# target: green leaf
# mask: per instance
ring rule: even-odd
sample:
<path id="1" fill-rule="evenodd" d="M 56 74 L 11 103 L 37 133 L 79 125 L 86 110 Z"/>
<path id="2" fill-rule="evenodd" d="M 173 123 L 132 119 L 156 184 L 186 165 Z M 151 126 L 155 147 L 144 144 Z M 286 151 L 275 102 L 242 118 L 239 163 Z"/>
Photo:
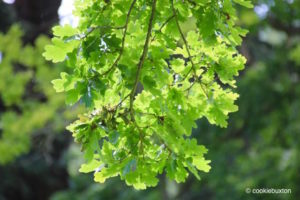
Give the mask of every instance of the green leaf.
<path id="1" fill-rule="evenodd" d="M 59 92 L 68 91 L 74 88 L 75 82 L 76 80 L 71 76 L 65 72 L 62 72 L 60 73 L 61 79 L 56 79 L 51 81 L 51 83 L 53 84 L 54 90 L 55 88 L 56 92 Z"/>
<path id="2" fill-rule="evenodd" d="M 174 59 L 171 61 L 172 69 L 175 71 L 173 72 L 180 73 L 185 69 L 185 67 L 184 60 L 180 59 Z"/>
<path id="3" fill-rule="evenodd" d="M 62 40 L 57 38 L 53 38 L 52 41 L 53 45 L 49 45 L 45 46 L 45 51 L 42 55 L 46 58 L 44 59 L 51 61 L 55 63 L 64 61 L 68 53 L 72 52 L 78 45 L 79 43 L 79 41 L 75 40 L 73 40 L 69 42 L 65 42 Z"/>
<path id="4" fill-rule="evenodd" d="M 101 170 L 103 167 L 102 163 L 100 163 L 102 162 L 94 159 L 93 160 L 86 164 L 82 164 L 79 170 L 79 172 L 86 173 L 92 172 L 95 171 L 98 167 L 99 169 L 97 170 Z"/>
<path id="5" fill-rule="evenodd" d="M 253 8 L 253 5 L 252 5 L 251 1 L 247 0 L 234 0 L 234 2 L 248 8 Z"/>
<path id="6" fill-rule="evenodd" d="M 79 94 L 78 90 L 74 89 L 67 91 L 66 95 L 66 99 L 65 101 L 67 105 L 72 105 L 76 103 L 80 98 L 80 94 Z M 59 92 L 58 89 L 54 87 L 55 88 L 57 92 Z"/>
<path id="7" fill-rule="evenodd" d="M 212 168 L 208 165 L 210 162 L 210 161 L 205 160 L 202 158 L 197 157 L 193 157 L 193 164 L 198 170 L 206 172 L 210 172 L 208 171 Z"/>
<path id="8" fill-rule="evenodd" d="M 122 176 L 125 176 L 132 171 L 135 171 L 137 166 L 137 163 L 135 159 L 133 159 L 129 161 L 125 166 L 122 172 Z"/>
<path id="9" fill-rule="evenodd" d="M 68 24 L 67 24 L 63 26 L 57 26 L 53 27 L 53 34 L 54 36 L 63 37 L 61 38 L 65 37 L 69 37 L 75 35 L 77 33 L 77 29 L 74 28 Z"/>
<path id="10" fill-rule="evenodd" d="M 200 176 L 199 176 L 198 172 L 194 166 L 188 161 L 187 164 L 187 166 L 190 172 L 192 172 L 195 177 L 199 180 L 201 180 Z"/>
<path id="11" fill-rule="evenodd" d="M 94 178 L 95 181 L 100 183 L 104 183 L 107 178 L 113 177 L 118 175 L 119 173 L 119 169 L 116 165 L 112 166 L 108 168 L 105 168 L 107 167 L 101 169 L 101 171 L 95 173 Z"/>

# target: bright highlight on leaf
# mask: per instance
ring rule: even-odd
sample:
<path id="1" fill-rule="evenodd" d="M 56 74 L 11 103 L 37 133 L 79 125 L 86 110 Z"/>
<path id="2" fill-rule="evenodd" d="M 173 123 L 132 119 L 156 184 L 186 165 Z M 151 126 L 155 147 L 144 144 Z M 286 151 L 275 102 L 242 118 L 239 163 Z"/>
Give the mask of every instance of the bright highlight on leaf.
<path id="1" fill-rule="evenodd" d="M 44 56 L 48 60 L 55 62 L 65 61 L 73 70 L 70 74 L 62 73 L 61 78 L 52 81 L 57 92 L 66 92 L 68 105 L 81 101 L 89 110 L 67 128 L 72 132 L 76 142 L 81 143 L 87 163 L 82 165 L 80 172 L 95 171 L 95 181 L 102 183 L 109 178 L 117 176 L 137 189 L 144 189 L 158 184 L 157 175 L 163 173 L 178 182 L 184 182 L 190 173 L 200 180 L 199 171 L 210 172 L 209 161 L 204 158 L 207 149 L 191 137 L 192 128 L 196 128 L 196 120 L 205 117 L 210 123 L 223 127 L 227 126 L 228 114 L 238 109 L 234 102 L 239 96 L 231 90 L 235 87 L 235 76 L 244 68 L 245 58 L 238 54 L 236 46 L 241 44 L 242 38 L 247 32 L 235 25 L 236 17 L 234 5 L 231 0 L 217 1 L 206 1 L 149 0 L 145 1 L 133 0 L 99 1 L 77 0 L 75 12 L 81 20 L 77 29 L 67 26 L 53 28 L 52 45 L 46 46 Z M 253 6 L 248 1 L 234 0 L 237 4 L 247 7 Z"/>

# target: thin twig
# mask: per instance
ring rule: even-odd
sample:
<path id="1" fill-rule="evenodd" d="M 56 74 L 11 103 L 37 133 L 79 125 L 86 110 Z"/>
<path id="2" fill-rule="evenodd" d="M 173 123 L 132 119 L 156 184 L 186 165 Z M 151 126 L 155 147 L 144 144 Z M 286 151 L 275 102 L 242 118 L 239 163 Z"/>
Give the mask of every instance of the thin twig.
<path id="1" fill-rule="evenodd" d="M 184 35 L 179 23 L 177 13 L 175 9 L 173 0 L 171 0 L 171 4 L 177 27 L 178 30 L 184 43 L 185 48 L 187 52 L 189 61 L 191 62 L 192 66 L 188 73 L 187 74 L 184 78 L 184 79 L 187 78 L 190 72 L 193 71 L 194 75 L 194 79 L 195 78 L 197 77 L 196 70 L 192 57 L 191 53 L 190 52 L 188 43 Z M 206 91 L 205 91 L 201 82 L 199 82 L 202 90 L 203 90 L 204 93 L 207 98 L 208 98 L 208 95 Z"/>
<path id="2" fill-rule="evenodd" d="M 188 58 L 192 65 L 192 69 L 194 73 L 195 77 L 196 75 L 196 70 L 194 66 L 194 62 L 193 62 L 191 54 L 189 48 L 188 43 L 184 35 L 179 23 L 177 13 L 175 9 L 173 0 L 171 0 L 171 4 L 174 16 L 175 16 L 175 20 L 177 27 L 178 30 L 184 43 L 184 45 L 188 55 Z"/>
<path id="3" fill-rule="evenodd" d="M 119 26 L 115 27 L 107 25 L 103 25 L 105 26 L 101 26 L 91 27 L 90 29 L 84 36 L 80 38 L 82 40 L 88 37 L 88 35 L 92 33 L 94 31 L 98 29 L 117 29 L 115 30 L 123 29 L 126 27 L 124 26 Z"/>
<path id="4" fill-rule="evenodd" d="M 173 15 L 168 18 L 167 19 L 161 26 L 158 30 L 158 32 L 161 32 L 164 27 L 176 16 Z M 155 39 L 157 34 L 155 34 L 151 41 L 152 43 Z"/>
<path id="5" fill-rule="evenodd" d="M 129 97 L 131 93 L 128 94 L 115 106 L 116 108 L 120 106 L 121 106 L 122 103 Z"/>
<path id="6" fill-rule="evenodd" d="M 156 9 L 156 0 L 153 0 L 152 3 L 152 8 L 151 15 L 149 21 L 148 29 L 147 33 L 143 50 L 142 54 L 139 61 L 138 66 L 135 82 L 133 88 L 131 92 L 130 99 L 130 106 L 129 110 L 130 112 L 131 120 L 138 130 L 139 132 L 140 147 L 140 151 L 142 154 L 144 159 L 143 146 L 143 133 L 142 131 L 136 123 L 133 111 L 133 103 L 137 87 L 138 83 L 140 79 L 141 74 L 141 70 L 144 64 L 148 50 L 149 46 L 149 41 L 150 39 L 153 26 L 154 16 Z"/>
<path id="7" fill-rule="evenodd" d="M 149 42 L 150 39 L 153 26 L 154 15 L 156 10 L 156 0 L 153 0 L 152 7 L 151 15 L 150 17 L 147 34 L 143 50 L 140 60 L 138 64 L 138 68 L 137 70 L 135 82 L 133 88 L 131 92 L 130 99 L 130 110 L 131 120 L 134 121 L 135 121 L 133 111 L 133 103 L 137 87 L 138 83 L 140 79 L 141 74 L 141 70 L 142 68 L 148 52 Z"/>
<path id="8" fill-rule="evenodd" d="M 118 56 L 112 65 L 108 70 L 101 74 L 102 76 L 106 75 L 118 65 L 119 60 L 120 60 L 124 50 L 126 36 L 128 28 L 129 21 L 131 13 L 136 2 L 136 0 L 133 0 L 130 7 L 128 12 L 127 14 L 126 21 L 124 26 L 124 30 L 122 39 L 122 43 L 120 51 Z"/>

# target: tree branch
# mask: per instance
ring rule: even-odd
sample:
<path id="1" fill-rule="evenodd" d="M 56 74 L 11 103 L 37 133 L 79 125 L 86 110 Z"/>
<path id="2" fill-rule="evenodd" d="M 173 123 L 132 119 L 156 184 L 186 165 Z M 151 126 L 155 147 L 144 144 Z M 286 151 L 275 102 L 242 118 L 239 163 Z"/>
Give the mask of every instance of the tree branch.
<path id="1" fill-rule="evenodd" d="M 106 75 L 118 65 L 119 60 L 120 60 L 124 50 L 126 36 L 129 22 L 129 19 L 134 6 L 136 2 L 136 0 L 133 0 L 130 7 L 128 12 L 127 14 L 126 21 L 124 26 L 124 30 L 122 39 L 122 43 L 120 51 L 118 56 L 112 65 L 108 70 L 101 74 L 102 76 Z"/>
<path id="2" fill-rule="evenodd" d="M 172 15 L 168 18 L 167 19 L 161 26 L 158 31 L 159 32 L 161 32 L 164 27 L 176 16 Z M 155 39 L 156 37 L 156 33 L 155 35 L 152 39 L 151 41 L 152 43 Z"/>
<path id="3" fill-rule="evenodd" d="M 148 29 L 144 46 L 142 54 L 139 61 L 138 66 L 135 82 L 133 88 L 131 92 L 130 99 L 130 111 L 131 119 L 134 123 L 135 120 L 133 110 L 133 103 L 138 83 L 140 79 L 141 74 L 141 70 L 142 68 L 148 52 L 149 42 L 150 39 L 153 26 L 154 15 L 156 10 L 156 0 L 153 0 L 152 4 L 152 8 L 151 15 L 149 21 Z"/>
<path id="4" fill-rule="evenodd" d="M 184 35 L 179 23 L 177 13 L 175 9 L 173 0 L 171 0 L 171 5 L 175 19 L 175 20 L 177 27 L 178 30 L 184 43 L 184 45 L 188 55 L 188 58 L 192 65 L 192 67 L 184 78 L 184 79 L 187 78 L 190 72 L 193 71 L 195 80 L 197 77 L 195 65 L 193 61 L 192 56 L 190 52 L 188 43 Z M 201 88 L 203 91 L 206 97 L 208 98 L 207 92 L 205 91 L 203 86 L 201 82 L 199 81 Z"/>
<path id="5" fill-rule="evenodd" d="M 144 136 L 142 131 L 136 123 L 133 111 L 133 103 L 137 87 L 138 83 L 140 79 L 141 74 L 141 70 L 143 66 L 148 51 L 149 43 L 153 26 L 154 15 L 156 10 L 156 0 L 153 0 L 152 3 L 152 8 L 151 15 L 149 21 L 148 29 L 144 46 L 142 54 L 139 61 L 138 66 L 135 82 L 130 95 L 130 107 L 129 109 L 131 120 L 138 130 L 139 132 L 140 147 L 140 151 L 144 159 L 143 147 L 144 149 L 143 140 Z"/>
<path id="6" fill-rule="evenodd" d="M 195 77 L 196 76 L 196 72 L 193 60 L 192 61 L 192 57 L 189 49 L 188 43 L 184 35 L 179 23 L 177 13 L 175 9 L 173 0 L 171 0 L 171 4 L 177 27 L 178 30 L 184 43 L 184 45 L 189 57 L 188 58 L 192 65 L 192 69 L 194 73 Z"/>

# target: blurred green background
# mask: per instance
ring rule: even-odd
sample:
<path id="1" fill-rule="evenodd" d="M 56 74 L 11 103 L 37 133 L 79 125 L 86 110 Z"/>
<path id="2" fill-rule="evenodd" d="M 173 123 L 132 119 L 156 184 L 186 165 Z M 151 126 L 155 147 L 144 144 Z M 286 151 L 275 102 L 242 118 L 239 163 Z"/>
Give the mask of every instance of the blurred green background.
<path id="1" fill-rule="evenodd" d="M 239 50 L 248 60 L 246 67 L 237 80 L 240 97 L 237 102 L 240 111 L 230 115 L 229 125 L 226 130 L 210 125 L 204 118 L 198 122 L 198 129 L 193 131 L 193 137 L 197 138 L 199 143 L 205 145 L 209 150 L 207 158 L 213 161 L 211 172 L 202 175 L 202 180 L 198 181 L 191 175 L 185 184 L 178 184 L 168 180 L 162 175 L 158 186 L 144 191 L 137 191 L 127 186 L 116 177 L 103 184 L 93 183 L 93 174 L 80 174 L 78 170 L 83 158 L 80 147 L 74 143 L 70 133 L 65 130 L 65 126 L 73 120 L 82 109 L 79 105 L 68 107 L 64 105 L 64 96 L 55 93 L 50 82 L 62 71 L 67 71 L 63 64 L 54 65 L 47 62 L 40 56 L 51 35 L 51 27 L 58 23 L 77 23 L 70 15 L 72 0 L 4 0 L 0 0 L 0 7 L 0 200 L 42 200 L 49 199 L 53 200 L 142 199 L 178 199 L 182 200 L 203 199 L 296 199 L 300 197 L 300 48 L 300 0 L 254 0 L 254 10 L 238 8 L 239 19 L 238 24 L 248 29 L 248 34 Z M 246 194 L 245 188 L 284 188 L 293 190 L 291 194 Z"/>

